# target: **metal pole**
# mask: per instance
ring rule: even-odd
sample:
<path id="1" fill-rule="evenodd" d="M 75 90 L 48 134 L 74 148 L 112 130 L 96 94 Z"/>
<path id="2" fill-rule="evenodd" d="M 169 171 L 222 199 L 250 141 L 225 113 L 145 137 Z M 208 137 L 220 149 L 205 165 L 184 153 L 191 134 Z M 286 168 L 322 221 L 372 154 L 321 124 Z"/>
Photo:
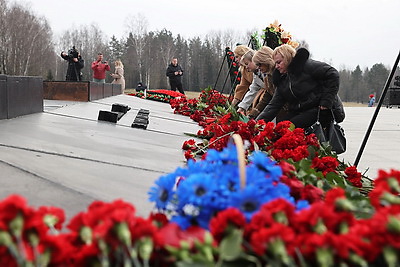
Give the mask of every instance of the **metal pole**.
<path id="1" fill-rule="evenodd" d="M 227 74 L 224 81 L 222 91 L 221 89 L 221 94 L 223 94 L 225 87 L 227 81 L 229 76 L 230 76 L 230 74 L 233 64 L 233 60 L 229 67 Z"/>
<path id="2" fill-rule="evenodd" d="M 372 118 L 365 136 L 357 156 L 355 161 L 353 166 L 357 166 L 360 160 L 362 154 L 365 147 L 370 134 L 372 130 L 373 124 L 374 124 L 378 114 L 381 107 L 387 91 L 390 83 L 394 75 L 400 59 L 400 50 L 396 60 L 391 72 L 387 80 L 386 81 L 384 88 L 380 97 L 379 102 L 376 108 Z"/>
<path id="3" fill-rule="evenodd" d="M 216 79 L 213 89 L 216 90 L 217 83 L 221 73 L 226 57 L 227 57 L 226 53 L 226 51 L 221 65 Z"/>

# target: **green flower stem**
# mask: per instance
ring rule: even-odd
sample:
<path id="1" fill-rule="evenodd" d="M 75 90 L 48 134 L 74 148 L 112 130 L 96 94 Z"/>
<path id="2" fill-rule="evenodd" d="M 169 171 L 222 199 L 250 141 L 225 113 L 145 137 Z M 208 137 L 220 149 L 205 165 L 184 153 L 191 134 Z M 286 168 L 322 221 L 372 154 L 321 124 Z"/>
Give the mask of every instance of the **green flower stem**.
<path id="1" fill-rule="evenodd" d="M 227 136 L 235 134 L 234 133 L 234 131 L 227 133 L 217 138 L 212 142 L 208 143 L 206 147 L 204 148 L 201 148 L 200 147 L 198 151 L 200 152 L 200 151 L 204 153 L 208 152 L 207 151 L 205 148 L 208 148 L 210 145 L 214 143 Z M 197 152 L 194 153 L 195 155 L 199 152 Z"/>
<path id="2" fill-rule="evenodd" d="M 332 252 L 329 248 L 318 248 L 316 252 L 316 256 L 318 264 L 318 266 L 323 267 L 330 267 L 334 266 L 334 261 L 333 257 Z"/>

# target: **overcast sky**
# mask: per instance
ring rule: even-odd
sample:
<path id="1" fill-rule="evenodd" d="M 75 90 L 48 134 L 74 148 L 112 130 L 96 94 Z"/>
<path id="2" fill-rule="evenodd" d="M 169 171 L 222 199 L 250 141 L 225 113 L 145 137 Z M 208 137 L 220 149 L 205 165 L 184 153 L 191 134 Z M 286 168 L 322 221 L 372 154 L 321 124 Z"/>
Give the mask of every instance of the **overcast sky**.
<path id="1" fill-rule="evenodd" d="M 55 35 L 73 27 L 95 23 L 108 36 L 116 35 L 118 39 L 123 36 L 126 30 L 124 26 L 126 19 L 130 16 L 137 16 L 140 12 L 148 21 L 148 31 L 154 31 L 166 28 L 175 36 L 179 34 L 186 38 L 197 36 L 203 36 L 212 31 L 234 30 L 240 32 L 256 29 L 260 32 L 276 19 L 281 23 L 283 28 L 291 33 L 294 39 L 307 41 L 314 59 L 328 62 L 339 69 L 343 67 L 352 68 L 359 64 L 361 68 L 370 67 L 376 63 L 382 63 L 391 68 L 400 50 L 400 0 L 293 0 L 274 1 L 214 0 L 116 0 L 112 1 L 98 0 L 15 0 L 17 2 L 26 4 L 32 8 L 36 15 L 47 17 Z"/>

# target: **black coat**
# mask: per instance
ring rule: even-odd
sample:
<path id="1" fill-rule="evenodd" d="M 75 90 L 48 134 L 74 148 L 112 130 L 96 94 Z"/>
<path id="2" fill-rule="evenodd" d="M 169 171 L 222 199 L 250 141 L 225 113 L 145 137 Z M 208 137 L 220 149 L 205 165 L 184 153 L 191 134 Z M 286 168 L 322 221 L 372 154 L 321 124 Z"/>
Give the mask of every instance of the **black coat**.
<path id="1" fill-rule="evenodd" d="M 268 105 L 260 114 L 256 119 L 263 119 L 267 121 L 274 119 L 283 106 L 287 104 L 289 112 L 295 113 L 299 113 L 322 106 L 326 107 L 330 109 L 336 107 L 341 108 L 340 112 L 335 117 L 338 122 L 343 121 L 344 117 L 344 111 L 340 101 L 337 95 L 339 88 L 339 74 L 337 70 L 328 64 L 310 59 L 309 58 L 309 52 L 304 48 L 300 48 L 291 62 L 288 67 L 288 72 L 282 75 L 277 69 L 273 73 L 273 82 L 276 87 L 273 97 Z"/>
<path id="2" fill-rule="evenodd" d="M 181 76 L 183 75 L 183 70 L 179 64 L 175 66 L 171 63 L 170 63 L 167 68 L 166 72 L 166 76 L 168 76 L 170 80 L 170 81 L 181 82 Z M 182 73 L 182 74 L 175 75 L 176 70 L 177 71 L 181 71 Z"/>
<path id="3" fill-rule="evenodd" d="M 81 81 L 82 79 L 81 70 L 84 66 L 84 61 L 81 56 L 78 57 L 78 61 L 76 62 L 72 61 L 74 60 L 67 55 L 65 55 L 61 54 L 61 57 L 66 60 L 68 61 L 68 67 L 66 77 L 66 81 Z"/>

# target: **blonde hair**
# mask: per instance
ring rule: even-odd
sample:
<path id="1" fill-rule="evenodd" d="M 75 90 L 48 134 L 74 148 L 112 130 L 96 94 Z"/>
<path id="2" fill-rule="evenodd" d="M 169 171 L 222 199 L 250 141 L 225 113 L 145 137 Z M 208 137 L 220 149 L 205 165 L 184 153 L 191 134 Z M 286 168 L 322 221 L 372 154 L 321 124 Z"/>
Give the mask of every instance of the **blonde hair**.
<path id="1" fill-rule="evenodd" d="M 267 72 L 270 73 L 274 69 L 275 63 L 273 59 L 273 51 L 270 47 L 266 46 L 262 46 L 260 50 L 256 51 L 252 59 L 253 63 L 256 65 L 263 65 L 267 66 Z"/>
<path id="2" fill-rule="evenodd" d="M 250 48 L 247 52 L 242 55 L 240 62 L 240 64 L 244 65 L 244 60 L 252 61 L 252 59 L 255 53 L 255 51 L 251 49 Z"/>
<path id="3" fill-rule="evenodd" d="M 123 64 L 121 60 L 116 60 L 115 62 L 115 66 L 118 67 L 124 68 Z"/>
<path id="4" fill-rule="evenodd" d="M 292 46 L 287 44 L 283 44 L 283 45 L 276 47 L 273 52 L 273 58 L 278 54 L 282 56 L 283 60 L 286 64 L 287 67 L 290 64 L 296 53 L 296 51 Z"/>
<path id="5" fill-rule="evenodd" d="M 242 56 L 247 52 L 251 49 L 250 48 L 244 45 L 238 45 L 234 50 L 234 52 L 233 50 L 235 56 Z"/>

